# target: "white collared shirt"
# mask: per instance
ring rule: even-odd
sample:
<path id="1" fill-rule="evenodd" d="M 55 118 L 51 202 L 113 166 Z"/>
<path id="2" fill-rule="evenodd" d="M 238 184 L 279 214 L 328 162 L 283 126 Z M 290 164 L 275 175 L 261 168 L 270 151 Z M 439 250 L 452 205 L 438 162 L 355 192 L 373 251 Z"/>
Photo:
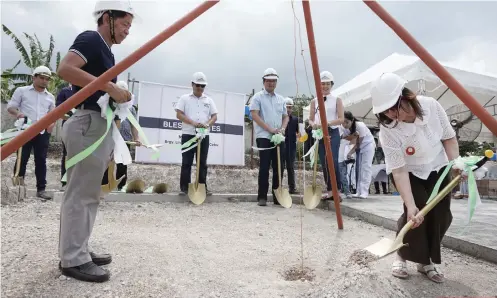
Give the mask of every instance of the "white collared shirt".
<path id="1" fill-rule="evenodd" d="M 217 114 L 218 111 L 213 99 L 203 94 L 199 97 L 196 97 L 193 92 L 188 94 L 182 95 L 179 100 L 175 107 L 175 109 L 183 112 L 187 117 L 196 122 L 205 124 L 211 119 L 212 115 Z M 189 124 L 182 122 L 182 134 L 196 135 L 195 127 Z M 207 130 L 208 135 L 209 130 Z"/>
<path id="2" fill-rule="evenodd" d="M 445 111 L 438 101 L 430 97 L 421 96 L 417 96 L 424 113 L 423 120 L 416 118 L 415 123 L 409 123 L 399 122 L 395 128 L 387 128 L 380 124 L 379 140 L 384 151 L 387 175 L 395 169 L 405 166 L 407 170 L 417 177 L 426 180 L 432 171 L 437 171 L 448 164 L 448 159 L 443 146 L 442 141 L 455 137 L 455 132 L 450 124 L 449 120 Z"/>
<path id="3" fill-rule="evenodd" d="M 8 103 L 7 108 L 15 107 L 30 120 L 34 123 L 39 120 L 49 112 L 55 108 L 55 97 L 49 92 L 45 89 L 44 91 L 40 92 L 35 89 L 33 85 L 18 87 L 14 92 L 11 99 Z"/>

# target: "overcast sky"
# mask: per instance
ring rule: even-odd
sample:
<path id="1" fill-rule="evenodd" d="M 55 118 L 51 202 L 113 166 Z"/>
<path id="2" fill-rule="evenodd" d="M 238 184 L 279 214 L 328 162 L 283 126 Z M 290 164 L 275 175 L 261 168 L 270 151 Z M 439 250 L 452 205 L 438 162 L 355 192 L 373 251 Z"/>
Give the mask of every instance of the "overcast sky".
<path id="1" fill-rule="evenodd" d="M 192 73 L 199 70 L 205 73 L 212 89 L 244 93 L 250 93 L 252 89 L 260 90 L 262 72 L 269 67 L 274 67 L 281 77 L 276 91 L 286 96 L 293 96 L 296 92 L 294 65 L 294 18 L 290 1 L 270 0 L 223 0 L 139 61 L 118 78 L 125 79 L 128 71 L 138 80 L 177 85 L 189 85 Z M 440 61 L 454 62 L 472 70 L 497 73 L 497 17 L 497 2 L 446 2 L 386 2 L 381 4 L 426 48 Z M 336 86 L 343 84 L 372 65 L 394 52 L 405 54 L 414 54 L 362 1 L 310 1 L 320 68 L 334 73 Z M 95 1 L 1 1 L 1 21 L 28 45 L 22 33 L 36 34 L 44 45 L 48 45 L 50 33 L 54 36 L 57 51 L 64 55 L 78 33 L 88 29 L 96 29 L 96 24 L 91 15 Z M 142 18 L 142 23 L 133 24 L 130 34 L 123 44 L 112 46 L 116 61 L 120 61 L 154 36 L 202 2 L 189 0 L 163 1 L 130 1 Z M 1 47 L 1 70 L 14 65 L 20 57 L 11 39 L 2 32 Z M 301 26 L 303 46 L 310 83 L 313 92 L 312 70 L 301 2 L 295 2 L 294 7 Z M 300 93 L 309 93 L 297 31 L 297 66 L 296 73 Z"/>

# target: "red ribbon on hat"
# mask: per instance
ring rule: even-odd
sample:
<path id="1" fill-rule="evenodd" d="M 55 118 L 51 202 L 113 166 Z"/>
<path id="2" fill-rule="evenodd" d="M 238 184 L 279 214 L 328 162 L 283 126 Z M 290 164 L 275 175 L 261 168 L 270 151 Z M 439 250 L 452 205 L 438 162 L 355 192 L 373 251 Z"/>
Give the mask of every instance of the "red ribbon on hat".
<path id="1" fill-rule="evenodd" d="M 410 156 L 415 154 L 415 148 L 411 146 L 410 146 L 406 148 L 406 154 Z"/>

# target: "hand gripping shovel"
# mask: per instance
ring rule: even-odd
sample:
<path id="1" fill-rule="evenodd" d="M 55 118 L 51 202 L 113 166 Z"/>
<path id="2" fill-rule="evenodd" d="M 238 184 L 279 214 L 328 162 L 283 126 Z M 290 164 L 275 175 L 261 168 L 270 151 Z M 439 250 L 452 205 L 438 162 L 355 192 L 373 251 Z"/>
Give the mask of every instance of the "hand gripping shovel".
<path id="1" fill-rule="evenodd" d="M 316 208 L 319 204 L 321 200 L 322 191 L 322 187 L 317 185 L 316 184 L 317 162 L 318 150 L 319 146 L 315 146 L 314 162 L 313 179 L 312 185 L 309 186 L 305 188 L 304 192 L 304 196 L 303 200 L 305 205 L 307 209 L 312 209 Z"/>
<path id="2" fill-rule="evenodd" d="M 410 245 L 407 243 L 403 243 L 403 239 L 405 235 L 412 227 L 414 223 L 411 219 L 406 224 L 401 230 L 398 234 L 394 241 L 386 238 L 383 238 L 379 241 L 365 248 L 365 250 L 372 254 L 376 259 L 382 258 L 396 251 L 405 246 Z M 458 175 L 429 202 L 419 213 L 425 216 L 432 209 L 442 200 L 443 200 L 448 193 L 451 192 L 454 187 L 458 185 L 460 180 L 462 176 Z M 475 164 L 476 168 L 473 171 L 479 168 L 486 163 L 489 157 L 486 156 Z"/>
<path id="3" fill-rule="evenodd" d="M 276 198 L 276 199 L 280 204 L 282 206 L 285 208 L 290 208 L 292 205 L 292 199 L 287 189 L 283 189 L 282 184 L 281 170 L 280 151 L 280 145 L 277 145 L 277 151 L 278 171 L 279 187 L 275 190 L 274 191 Z"/>
<path id="4" fill-rule="evenodd" d="M 200 158 L 201 139 L 200 137 L 197 142 L 196 166 L 196 179 L 195 183 L 190 183 L 188 186 L 188 195 L 190 199 L 194 204 L 199 205 L 203 203 L 205 201 L 206 197 L 206 191 L 205 184 L 201 184 L 197 181 L 199 181 Z"/>
<path id="5" fill-rule="evenodd" d="M 20 201 L 26 197 L 26 188 L 23 177 L 19 177 L 20 168 L 21 164 L 22 152 L 22 145 L 18 150 L 16 166 L 14 175 L 12 178 L 12 182 L 13 186 L 18 186 L 18 201 Z"/>

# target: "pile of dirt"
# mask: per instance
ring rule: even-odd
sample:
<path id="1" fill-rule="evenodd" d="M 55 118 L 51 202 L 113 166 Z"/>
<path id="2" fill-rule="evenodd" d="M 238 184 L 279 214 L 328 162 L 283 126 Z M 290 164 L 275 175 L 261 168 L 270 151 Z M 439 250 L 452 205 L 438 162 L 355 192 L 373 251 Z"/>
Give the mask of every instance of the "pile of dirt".
<path id="1" fill-rule="evenodd" d="M 342 270 L 336 270 L 338 274 L 328 279 L 328 282 L 321 283 L 325 285 L 311 290 L 299 297 L 339 298 L 382 298 L 386 297 L 409 298 L 412 296 L 405 290 L 397 285 L 382 272 L 377 272 L 367 267 L 363 267 L 356 265 L 343 267 Z"/>
<path id="2" fill-rule="evenodd" d="M 292 267 L 287 270 L 283 273 L 284 279 L 287 281 L 298 281 L 296 280 L 305 281 L 313 281 L 315 277 L 314 271 L 310 268 L 298 265 L 293 267 Z"/>
<path id="3" fill-rule="evenodd" d="M 371 262 L 378 260 L 378 257 L 374 255 L 368 251 L 363 249 L 359 249 L 359 250 L 354 251 L 349 258 L 349 263 L 356 264 L 362 267 L 368 267 Z"/>

